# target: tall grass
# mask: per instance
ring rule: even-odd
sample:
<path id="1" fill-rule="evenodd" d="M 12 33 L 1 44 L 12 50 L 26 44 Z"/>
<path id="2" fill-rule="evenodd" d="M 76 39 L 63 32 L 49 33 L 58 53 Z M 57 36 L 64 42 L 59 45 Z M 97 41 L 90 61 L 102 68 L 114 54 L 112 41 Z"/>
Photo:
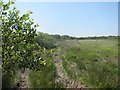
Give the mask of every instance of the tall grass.
<path id="1" fill-rule="evenodd" d="M 20 71 L 18 70 L 15 71 L 11 72 L 13 73 L 9 72 L 2 75 L 2 88 L 12 88 L 15 84 L 16 83 L 20 80 L 19 79 Z"/>
<path id="2" fill-rule="evenodd" d="M 112 87 L 110 88 L 117 87 L 118 85 L 118 62 L 117 64 L 118 56 L 118 43 L 117 41 L 105 40 L 85 40 L 81 41 L 78 41 L 80 42 L 75 45 L 68 47 L 70 48 L 64 49 L 65 54 L 62 56 L 63 60 L 63 65 L 65 69 L 70 77 L 79 81 L 82 82 L 88 86 L 93 88 L 95 87 L 99 88 L 103 88 Z M 70 64 L 73 63 L 75 64 Z"/>
<path id="3" fill-rule="evenodd" d="M 29 76 L 29 81 L 30 83 L 29 82 L 30 86 L 29 84 L 30 88 L 62 88 L 62 85 L 58 83 L 55 83 L 56 75 L 56 69 L 54 63 L 53 58 L 49 57 L 50 58 L 47 58 L 46 64 L 48 64 L 44 67 L 40 69 L 42 70 L 38 71 L 30 71 Z"/>

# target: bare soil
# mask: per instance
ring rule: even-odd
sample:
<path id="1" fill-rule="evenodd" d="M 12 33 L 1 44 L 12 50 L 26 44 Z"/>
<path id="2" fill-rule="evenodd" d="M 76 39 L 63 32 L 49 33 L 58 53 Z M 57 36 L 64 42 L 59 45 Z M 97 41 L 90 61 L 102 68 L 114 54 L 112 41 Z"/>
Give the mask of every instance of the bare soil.
<path id="1" fill-rule="evenodd" d="M 19 81 L 12 87 L 14 88 L 18 88 L 16 89 L 23 88 L 28 88 L 28 70 L 22 70 L 20 74 L 20 76 Z"/>

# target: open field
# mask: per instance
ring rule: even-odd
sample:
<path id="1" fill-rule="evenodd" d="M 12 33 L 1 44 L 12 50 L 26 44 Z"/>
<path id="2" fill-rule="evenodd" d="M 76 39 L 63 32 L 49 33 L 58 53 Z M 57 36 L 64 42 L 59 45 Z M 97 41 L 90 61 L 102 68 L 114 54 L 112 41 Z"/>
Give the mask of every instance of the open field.
<path id="1" fill-rule="evenodd" d="M 65 47 L 62 52 L 61 58 L 63 59 L 63 66 L 67 73 L 69 77 L 77 81 L 79 81 L 92 88 L 98 88 L 117 87 L 118 81 L 117 83 L 118 77 L 118 44 L 117 40 L 84 40 L 76 41 L 78 40 L 69 41 L 69 40 L 65 42 L 63 43 L 65 44 L 61 43 L 61 47 Z"/>
<path id="2" fill-rule="evenodd" d="M 19 3 L 19 0 L 16 5 L 16 0 L 8 0 L 0 2 L 1 8 L 1 18 L 2 24 L 1 22 L 0 43 L 1 41 L 0 50 L 0 75 L 1 73 L 0 80 L 0 88 L 5 89 L 12 88 L 17 90 L 25 88 L 27 89 L 32 88 L 32 89 L 47 88 L 64 88 L 62 89 L 71 88 L 78 88 L 83 90 L 85 87 L 85 90 L 92 90 L 89 88 L 105 88 L 105 90 L 111 88 L 115 88 L 119 87 L 120 89 L 120 84 L 118 84 L 118 75 L 120 75 L 120 72 L 118 72 L 118 48 L 120 48 L 120 45 L 118 45 L 118 38 L 120 38 L 118 34 L 117 25 L 117 13 L 118 3 L 94 3 L 62 2 L 49 2 L 43 3 L 39 2 L 35 3 Z"/>
<path id="3" fill-rule="evenodd" d="M 61 41 L 57 43 L 60 48 L 61 46 L 61 49 L 55 52 L 59 54 L 54 55 L 55 53 L 51 53 L 53 54 L 51 57 L 46 57 L 46 66 L 42 68 L 41 69 L 40 71 L 30 70 L 29 69 L 28 78 L 28 87 L 31 88 L 51 88 L 76 87 L 86 87 L 86 86 L 90 88 L 113 88 L 118 86 L 118 61 L 118 44 L 117 40 L 67 40 L 65 41 Z M 2 79 L 6 79 L 10 81 L 9 84 L 3 84 L 9 86 L 3 86 L 5 87 L 12 87 L 13 85 L 14 84 L 19 81 L 19 75 L 21 74 L 16 72 L 15 76 L 11 77 L 5 77 Z M 56 84 L 56 80 L 58 81 Z"/>
<path id="4" fill-rule="evenodd" d="M 64 80 L 59 82 L 57 83 L 55 83 L 56 78 L 58 77 L 57 75 L 56 68 L 58 67 L 59 70 L 58 75 L 66 72 L 68 76 L 64 75 L 60 75 L 63 76 L 59 78 L 61 78 L 61 81 L 63 77 L 65 79 L 66 77 L 68 78 L 67 81 L 71 80 L 71 79 L 82 84 L 87 86 L 91 88 L 112 88 L 117 87 L 118 81 L 117 83 L 118 77 L 118 44 L 117 40 L 68 40 L 60 42 L 57 44 L 62 48 L 59 54 L 57 54 L 61 57 L 63 68 L 65 71 L 65 72 L 61 71 L 61 70 L 58 65 L 57 67 L 55 64 L 56 61 L 53 60 L 57 60 L 52 57 L 47 58 L 46 67 L 42 68 L 41 71 L 30 71 L 29 76 L 30 88 L 60 88 L 65 87 L 61 84 L 67 83 Z M 71 86 L 70 86 L 68 87 L 73 87 Z"/>

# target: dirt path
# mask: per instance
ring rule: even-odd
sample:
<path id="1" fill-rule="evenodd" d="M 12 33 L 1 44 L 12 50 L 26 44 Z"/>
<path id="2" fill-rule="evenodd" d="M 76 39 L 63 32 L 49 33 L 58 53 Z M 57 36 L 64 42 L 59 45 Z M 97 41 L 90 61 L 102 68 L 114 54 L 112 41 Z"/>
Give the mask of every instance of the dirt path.
<path id="1" fill-rule="evenodd" d="M 88 87 L 79 82 L 77 82 L 73 80 L 69 79 L 69 77 L 68 77 L 66 72 L 65 71 L 62 64 L 62 61 L 59 56 L 59 53 L 55 55 L 55 64 L 57 72 L 57 77 L 55 82 L 58 83 L 62 83 L 65 89 L 66 88 L 85 88 L 85 90 L 89 88 Z"/>
<path id="2" fill-rule="evenodd" d="M 28 88 L 28 70 L 22 70 L 20 74 L 20 76 L 19 81 L 12 87 L 15 88 Z"/>

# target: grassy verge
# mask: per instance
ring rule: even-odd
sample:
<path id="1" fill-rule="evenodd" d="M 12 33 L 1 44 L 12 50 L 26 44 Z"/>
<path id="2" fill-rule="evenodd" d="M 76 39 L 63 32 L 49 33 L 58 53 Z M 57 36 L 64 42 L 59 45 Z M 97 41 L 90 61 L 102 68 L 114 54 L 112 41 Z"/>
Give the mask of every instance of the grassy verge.
<path id="1" fill-rule="evenodd" d="M 76 44 L 76 42 L 72 47 L 72 45 L 64 50 L 64 55 L 62 55 L 63 61 L 63 65 L 69 76 L 74 79 L 84 83 L 85 84 L 90 87 L 95 88 L 95 87 L 100 88 L 105 88 L 110 87 L 112 88 L 117 87 L 118 81 L 118 66 L 117 62 L 118 58 L 118 42 L 113 40 L 114 41 L 108 40 L 84 40 L 82 41 L 78 41 L 80 42 Z"/>
<path id="2" fill-rule="evenodd" d="M 12 73 L 7 73 L 2 75 L 2 88 L 12 88 L 14 86 L 12 85 L 16 85 L 14 84 L 19 81 L 19 74 L 20 76 L 19 70 L 17 70 Z"/>
<path id="3" fill-rule="evenodd" d="M 58 84 L 55 83 L 56 73 L 56 69 L 54 63 L 53 58 L 49 57 L 48 59 L 47 57 L 46 66 L 44 67 L 39 71 L 30 71 L 29 74 L 29 78 L 30 86 L 29 84 L 30 88 L 62 88 L 62 85 Z"/>

